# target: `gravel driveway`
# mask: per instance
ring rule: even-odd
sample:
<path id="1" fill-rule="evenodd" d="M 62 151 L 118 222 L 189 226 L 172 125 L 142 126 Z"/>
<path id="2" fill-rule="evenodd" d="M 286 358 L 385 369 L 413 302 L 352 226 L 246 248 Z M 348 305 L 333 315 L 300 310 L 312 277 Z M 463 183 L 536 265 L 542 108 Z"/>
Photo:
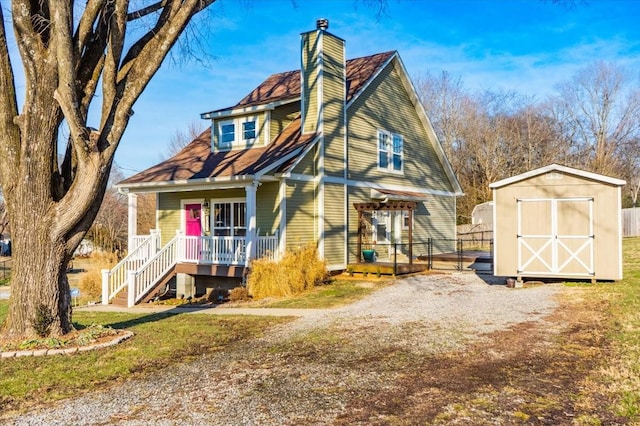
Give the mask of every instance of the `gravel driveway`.
<path id="1" fill-rule="evenodd" d="M 400 375 L 411 374 L 411 361 L 436 354 L 463 349 L 472 341 L 485 338 L 486 333 L 502 330 L 523 322 L 541 321 L 557 307 L 555 295 L 564 288 L 558 284 L 510 290 L 503 285 L 490 284 L 475 274 L 444 274 L 440 275 L 420 275 L 404 278 L 349 306 L 319 312 L 275 328 L 262 338 L 240 343 L 218 353 L 203 357 L 194 362 L 155 374 L 144 379 L 133 380 L 108 390 L 90 393 L 8 420 L 16 425 L 57 425 L 80 424 L 162 425 L 185 424 L 242 425 L 321 424 L 339 423 L 349 412 L 349 401 L 356 397 L 365 397 L 378 389 L 388 386 Z"/>

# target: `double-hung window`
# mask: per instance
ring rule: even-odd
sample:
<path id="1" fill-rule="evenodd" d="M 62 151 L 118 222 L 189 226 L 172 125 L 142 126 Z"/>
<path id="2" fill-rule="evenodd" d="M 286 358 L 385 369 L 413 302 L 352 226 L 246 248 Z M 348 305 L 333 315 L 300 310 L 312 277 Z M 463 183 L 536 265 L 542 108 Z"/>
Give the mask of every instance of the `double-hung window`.
<path id="1" fill-rule="evenodd" d="M 382 130 L 378 130 L 378 168 L 398 172 L 403 172 L 403 136 Z"/>

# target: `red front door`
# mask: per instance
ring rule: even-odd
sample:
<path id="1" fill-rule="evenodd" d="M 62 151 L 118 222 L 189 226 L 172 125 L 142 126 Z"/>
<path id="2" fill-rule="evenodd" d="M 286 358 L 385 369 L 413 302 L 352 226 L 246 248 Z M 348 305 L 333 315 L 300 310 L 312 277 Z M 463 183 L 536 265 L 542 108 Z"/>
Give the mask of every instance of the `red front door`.
<path id="1" fill-rule="evenodd" d="M 201 204 L 186 204 L 184 213 L 185 215 L 185 234 L 188 236 L 198 236 L 198 237 L 202 235 L 202 224 L 201 217 L 202 211 Z"/>

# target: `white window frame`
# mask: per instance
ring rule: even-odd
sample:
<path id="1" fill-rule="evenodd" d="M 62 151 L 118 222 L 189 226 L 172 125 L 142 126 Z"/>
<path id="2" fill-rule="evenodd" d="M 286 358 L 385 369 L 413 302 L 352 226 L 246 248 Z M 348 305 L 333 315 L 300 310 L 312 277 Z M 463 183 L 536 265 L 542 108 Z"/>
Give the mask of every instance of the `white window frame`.
<path id="1" fill-rule="evenodd" d="M 412 228 L 415 224 L 415 212 L 414 210 L 414 214 L 410 216 L 409 211 L 410 210 L 402 210 L 401 220 L 402 222 L 401 227 L 402 231 L 409 230 L 409 219 L 411 216 Z"/>
<path id="2" fill-rule="evenodd" d="M 246 208 L 247 200 L 244 198 L 225 198 L 223 199 L 211 199 L 210 204 L 211 208 L 210 209 L 211 235 L 216 235 L 215 233 L 217 229 L 225 229 L 229 230 L 230 236 L 234 237 L 239 235 L 236 235 L 236 229 L 245 229 L 245 237 L 248 230 L 246 212 Z M 215 217 L 215 210 L 216 204 L 230 204 L 230 222 L 228 226 L 220 227 L 216 226 Z M 235 205 L 245 203 L 245 226 L 243 227 L 235 226 L 234 219 Z"/>
<path id="3" fill-rule="evenodd" d="M 241 139 L 245 144 L 253 144 L 258 138 L 258 117 L 249 117 L 242 121 L 240 127 L 242 132 Z M 245 124 L 254 122 L 254 128 L 253 130 L 254 134 L 252 138 L 247 138 L 246 135 Z"/>
<path id="4" fill-rule="evenodd" d="M 382 170 L 394 173 L 402 174 L 404 171 L 404 138 L 399 134 L 392 133 L 386 130 L 378 129 L 376 142 L 377 146 L 377 162 L 378 170 Z M 383 154 L 386 158 L 386 165 L 381 165 L 380 159 Z M 400 165 L 399 169 L 395 168 L 395 159 L 399 157 Z M 396 141 L 399 141 L 399 152 L 396 152 Z M 383 143 L 381 142 L 384 135 L 386 138 Z"/>
<path id="5" fill-rule="evenodd" d="M 219 149 L 244 148 L 254 144 L 259 140 L 259 120 L 258 116 L 246 116 L 244 117 L 239 117 L 220 121 L 217 123 L 218 143 Z M 223 126 L 232 125 L 234 126 L 233 141 L 223 142 Z M 245 123 L 254 123 L 254 137 L 250 138 L 245 137 L 246 132 L 245 127 Z"/>

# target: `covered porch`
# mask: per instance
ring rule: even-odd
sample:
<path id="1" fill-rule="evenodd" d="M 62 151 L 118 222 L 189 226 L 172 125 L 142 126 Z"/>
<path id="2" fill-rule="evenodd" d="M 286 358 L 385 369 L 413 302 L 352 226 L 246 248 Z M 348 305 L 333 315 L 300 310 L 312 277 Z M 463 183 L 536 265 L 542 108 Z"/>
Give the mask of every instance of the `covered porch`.
<path id="1" fill-rule="evenodd" d="M 241 277 L 252 258 L 268 258 L 274 260 L 279 259 L 278 236 L 259 236 L 254 239 L 253 254 L 245 237 L 210 236 L 186 236 L 179 230 L 166 246 L 160 247 L 160 232 L 154 229 L 149 236 L 136 236 L 132 240 L 136 246 L 112 270 L 102 270 L 102 304 L 108 304 L 117 297 L 126 299 L 126 305 L 130 307 L 148 299 L 150 294 L 167 283 L 175 274 L 180 273 L 195 275 L 206 275 L 226 277 Z"/>
<path id="2" fill-rule="evenodd" d="M 423 199 L 417 194 L 402 193 L 389 191 L 382 193 L 377 189 L 376 194 L 383 197 L 381 201 L 362 202 L 353 204 L 358 214 L 358 223 L 356 253 L 356 262 L 348 264 L 348 272 L 355 273 L 386 275 L 396 275 L 423 271 L 428 269 L 428 264 L 421 262 L 414 262 L 413 247 L 413 233 L 414 215 L 418 205 L 416 198 Z"/>

